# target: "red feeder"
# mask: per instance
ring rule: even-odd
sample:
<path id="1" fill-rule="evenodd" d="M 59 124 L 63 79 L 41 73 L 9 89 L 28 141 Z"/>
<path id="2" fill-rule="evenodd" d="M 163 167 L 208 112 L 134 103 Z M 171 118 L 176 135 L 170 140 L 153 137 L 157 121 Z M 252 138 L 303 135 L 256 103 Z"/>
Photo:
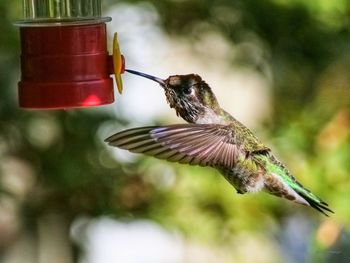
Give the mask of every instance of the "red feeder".
<path id="1" fill-rule="evenodd" d="M 21 44 L 22 48 L 21 61 L 22 78 L 18 85 L 19 103 L 21 108 L 45 109 L 93 106 L 114 103 L 113 80 L 109 75 L 116 73 L 116 77 L 121 85 L 120 75 L 124 70 L 121 63 L 122 59 L 116 39 L 115 40 L 113 60 L 108 54 L 106 40 L 106 23 L 112 19 L 100 17 L 100 0 L 87 1 L 83 0 L 67 1 L 63 0 L 51 1 L 41 0 L 34 1 L 28 0 L 24 2 L 25 20 L 16 23 L 20 28 Z M 50 6 L 51 2 L 56 4 Z M 116 67 L 116 63 L 121 65 Z"/>

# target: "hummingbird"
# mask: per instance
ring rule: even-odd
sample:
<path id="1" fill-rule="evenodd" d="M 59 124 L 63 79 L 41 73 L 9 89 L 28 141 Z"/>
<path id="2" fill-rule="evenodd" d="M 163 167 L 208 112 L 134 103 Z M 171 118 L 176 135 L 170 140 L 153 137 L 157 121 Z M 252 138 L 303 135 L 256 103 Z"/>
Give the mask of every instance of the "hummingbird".
<path id="1" fill-rule="evenodd" d="M 275 157 L 270 148 L 264 145 L 249 129 L 220 107 L 215 95 L 209 85 L 198 74 L 178 75 L 173 75 L 164 80 L 141 72 L 127 69 L 127 72 L 147 78 L 156 82 L 164 89 L 166 98 L 171 108 L 175 109 L 177 115 L 183 118 L 189 124 L 178 124 L 163 126 L 154 126 L 134 128 L 122 131 L 111 136 L 105 140 L 109 145 L 130 151 L 134 153 L 140 153 L 173 162 L 216 168 L 239 194 L 256 193 L 262 190 L 270 194 L 287 199 L 300 204 L 312 207 L 327 216 L 327 212 L 334 213 L 327 204 L 297 181 L 282 163 Z"/>

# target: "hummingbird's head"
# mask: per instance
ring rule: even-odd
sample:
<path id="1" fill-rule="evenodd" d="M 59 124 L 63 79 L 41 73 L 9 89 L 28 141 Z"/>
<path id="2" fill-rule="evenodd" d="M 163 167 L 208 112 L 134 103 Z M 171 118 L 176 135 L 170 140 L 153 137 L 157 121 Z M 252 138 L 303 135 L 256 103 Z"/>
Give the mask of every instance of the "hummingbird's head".
<path id="1" fill-rule="evenodd" d="M 164 88 L 166 97 L 170 107 L 175 109 L 177 114 L 179 115 L 188 122 L 193 123 L 200 117 L 206 114 L 208 111 L 215 112 L 219 109 L 219 105 L 215 96 L 208 84 L 198 75 L 194 74 L 182 75 L 177 75 L 171 76 L 164 80 L 142 73 L 130 70 L 126 71 L 148 78 L 157 82 Z"/>
<path id="2" fill-rule="evenodd" d="M 219 106 L 216 98 L 214 94 L 209 86 L 199 75 L 193 74 L 189 74 L 187 75 L 176 75 L 168 77 L 165 81 L 164 87 L 167 100 L 171 107 L 175 109 L 178 114 L 188 122 L 195 122 L 197 118 L 205 114 L 210 110 L 216 111 Z"/>

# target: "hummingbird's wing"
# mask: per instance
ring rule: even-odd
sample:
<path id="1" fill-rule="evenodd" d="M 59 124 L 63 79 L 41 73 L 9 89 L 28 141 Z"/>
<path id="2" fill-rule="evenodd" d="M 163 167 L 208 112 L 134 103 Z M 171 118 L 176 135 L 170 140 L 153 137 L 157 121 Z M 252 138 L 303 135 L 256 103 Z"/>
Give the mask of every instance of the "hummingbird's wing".
<path id="1" fill-rule="evenodd" d="M 229 126 L 213 124 L 180 124 L 175 125 L 152 127 L 144 127 L 131 129 L 120 132 L 110 137 L 105 140 L 109 145 L 128 150 L 134 153 L 141 153 L 170 161 L 195 165 L 206 166 L 215 166 L 219 165 L 227 167 L 233 167 L 236 162 L 241 150 L 240 146 L 235 143 L 234 138 L 234 131 Z"/>

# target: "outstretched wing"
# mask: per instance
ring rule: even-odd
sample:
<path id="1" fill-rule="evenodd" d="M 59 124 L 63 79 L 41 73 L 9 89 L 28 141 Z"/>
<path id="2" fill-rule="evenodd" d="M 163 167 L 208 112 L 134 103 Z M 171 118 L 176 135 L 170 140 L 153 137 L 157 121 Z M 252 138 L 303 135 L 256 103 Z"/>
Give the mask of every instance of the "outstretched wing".
<path id="1" fill-rule="evenodd" d="M 235 143 L 235 139 L 234 129 L 230 126 L 210 124 L 179 124 L 175 125 L 152 127 L 144 127 L 127 130 L 118 133 L 110 137 L 105 140 L 109 145 L 128 150 L 134 153 L 141 153 L 174 162 L 184 163 L 193 165 L 208 166 L 217 166 L 234 167 L 239 155 L 245 149 Z"/>

